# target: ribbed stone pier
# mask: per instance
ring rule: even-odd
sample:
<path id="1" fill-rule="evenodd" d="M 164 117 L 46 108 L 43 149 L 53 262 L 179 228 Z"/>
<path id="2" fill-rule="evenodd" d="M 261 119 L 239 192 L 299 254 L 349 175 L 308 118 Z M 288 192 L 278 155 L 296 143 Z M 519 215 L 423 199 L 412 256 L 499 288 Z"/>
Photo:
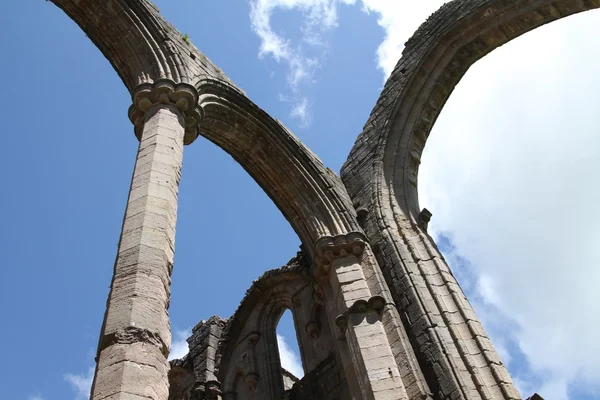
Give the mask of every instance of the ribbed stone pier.
<path id="1" fill-rule="evenodd" d="M 200 114 L 196 109 L 197 95 L 194 88 L 187 85 L 176 85 L 169 81 L 160 81 L 153 85 L 144 85 L 136 91 L 130 115 L 135 124 L 140 143 L 125 215 L 105 317 L 99 342 L 97 366 L 91 399 L 143 399 L 166 400 L 169 395 L 167 358 L 170 350 L 171 336 L 168 312 L 170 292 L 170 278 L 173 266 L 178 192 L 182 166 L 184 139 L 196 138 L 196 119 Z"/>

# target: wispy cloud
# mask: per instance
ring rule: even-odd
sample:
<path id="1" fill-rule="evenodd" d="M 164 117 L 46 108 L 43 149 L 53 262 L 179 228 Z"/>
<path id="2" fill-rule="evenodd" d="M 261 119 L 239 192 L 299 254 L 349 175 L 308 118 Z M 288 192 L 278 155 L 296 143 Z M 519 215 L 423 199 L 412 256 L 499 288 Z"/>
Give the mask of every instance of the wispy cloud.
<path id="1" fill-rule="evenodd" d="M 71 386 L 75 393 L 75 399 L 80 400 L 89 399 L 93 380 L 95 367 L 90 367 L 86 373 L 76 374 L 67 373 L 64 378 Z"/>
<path id="2" fill-rule="evenodd" d="M 298 378 L 302 378 L 304 375 L 304 373 L 301 362 L 298 355 L 296 354 L 288 344 L 283 336 L 277 334 L 277 340 L 281 362 L 282 367 L 290 372 Z"/>
<path id="3" fill-rule="evenodd" d="M 282 97 L 292 102 L 290 116 L 299 120 L 303 126 L 308 126 L 310 122 L 309 101 L 303 94 L 303 88 L 312 83 L 314 75 L 320 64 L 322 57 L 326 54 L 327 44 L 322 38 L 323 33 L 337 26 L 338 18 L 338 5 L 342 3 L 353 4 L 356 0 L 250 0 L 251 11 L 250 16 L 252 28 L 261 40 L 259 52 L 260 57 L 270 56 L 279 63 L 285 64 L 287 69 L 287 85 L 291 93 Z M 272 22 L 273 13 L 278 9 L 286 11 L 297 9 L 302 12 L 303 20 L 299 22 L 302 37 L 295 42 L 274 30 Z"/>
<path id="4" fill-rule="evenodd" d="M 173 337 L 171 349 L 169 356 L 169 360 L 180 359 L 184 357 L 189 351 L 188 343 L 186 339 L 191 336 L 191 328 L 186 330 L 178 331 L 174 332 Z"/>
<path id="5" fill-rule="evenodd" d="M 27 399 L 30 400 L 45 400 L 41 395 L 37 394 L 32 396 L 31 396 Z"/>
<path id="6" fill-rule="evenodd" d="M 259 57 L 271 57 L 279 63 L 284 64 L 287 69 L 287 86 L 292 93 L 281 97 L 292 102 L 290 116 L 299 120 L 304 127 L 310 126 L 310 103 L 303 91 L 315 80 L 315 74 L 327 53 L 329 44 L 323 34 L 338 26 L 339 6 L 344 5 L 360 5 L 365 13 L 372 14 L 377 17 L 378 24 L 384 29 L 385 37 L 377 51 L 377 62 L 385 77 L 389 76 L 400 56 L 404 43 L 424 19 L 445 2 L 441 0 L 407 2 L 392 0 L 249 0 L 251 8 L 250 16 L 252 28 L 261 40 L 259 51 Z M 273 29 L 273 15 L 276 10 L 288 11 L 293 10 L 300 11 L 303 17 L 298 23 L 302 37 L 294 40 Z"/>

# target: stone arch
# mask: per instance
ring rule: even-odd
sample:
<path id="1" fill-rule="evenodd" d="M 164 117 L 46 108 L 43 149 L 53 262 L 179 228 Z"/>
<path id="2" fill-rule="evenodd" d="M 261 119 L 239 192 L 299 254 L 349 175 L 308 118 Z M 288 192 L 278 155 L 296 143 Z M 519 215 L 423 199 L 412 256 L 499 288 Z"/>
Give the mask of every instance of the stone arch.
<path id="1" fill-rule="evenodd" d="M 378 195 L 385 192 L 383 185 L 389 188 L 400 206 L 400 211 L 416 225 L 421 224 L 416 184 L 421 155 L 428 136 L 445 103 L 460 80 L 474 63 L 498 47 L 521 35 L 550 22 L 584 11 L 600 8 L 600 0 L 573 0 L 513 0 L 509 1 L 489 0 L 476 1 L 454 0 L 444 5 L 423 24 L 406 44 L 402 56 L 387 82 L 380 97 L 342 170 L 342 177 L 352 193 L 353 201 L 357 194 L 365 207 L 372 202 L 366 192 L 379 185 Z M 361 192 L 358 187 L 359 182 L 370 188 Z M 373 176 L 377 177 L 376 182 L 368 183 Z M 361 175 L 359 171 L 370 172 Z"/>
<path id="2" fill-rule="evenodd" d="M 462 291 L 426 229 L 431 213 L 418 207 L 417 176 L 422 152 L 431 129 L 454 88 L 471 65 L 496 48 L 525 33 L 547 23 L 580 12 L 600 7 L 600 1 L 541 0 L 481 1 L 455 0 L 444 5 L 423 24 L 406 44 L 402 57 L 388 80 L 380 97 L 342 170 L 342 178 L 354 203 L 365 209 L 364 227 L 371 242 L 380 244 L 375 253 L 391 285 L 392 292 L 403 316 L 403 321 L 432 392 L 442 396 L 454 394 L 462 398 L 520 398 L 498 356 Z"/>
<path id="3" fill-rule="evenodd" d="M 224 81 L 211 79 L 205 79 L 196 84 L 200 95 L 199 105 L 204 109 L 204 116 L 200 124 L 200 134 L 210 140 L 229 154 L 249 173 L 279 208 L 295 230 L 308 252 L 312 254 L 314 245 L 318 239 L 324 236 L 334 236 L 346 232 L 360 229 L 356 220 L 345 189 L 338 176 L 330 170 L 284 126 L 253 103 L 236 87 Z"/>
<path id="4" fill-rule="evenodd" d="M 332 354 L 335 344 L 329 330 L 326 315 L 315 312 L 314 291 L 315 280 L 310 276 L 310 269 L 303 256 L 299 256 L 290 261 L 285 267 L 270 271 L 254 282 L 237 310 L 228 322 L 227 327 L 223 334 L 219 351 L 221 363 L 219 367 L 218 377 L 221 383 L 221 390 L 226 398 L 251 399 L 261 399 L 282 398 L 285 391 L 276 334 L 276 328 L 282 314 L 288 309 L 292 312 L 304 368 L 309 373 Z M 318 319 L 314 320 L 316 314 Z"/>
<path id="5" fill-rule="evenodd" d="M 76 2 L 68 0 L 52 0 L 75 21 L 107 58 L 134 97 L 143 87 L 160 82 L 194 85 L 199 93 L 199 105 L 206 112 L 199 125 L 202 134 L 233 157 L 256 181 L 269 196 L 294 228 L 308 252 L 312 254 L 316 240 L 323 236 L 332 236 L 360 230 L 345 189 L 339 177 L 330 170 L 285 127 L 253 103 L 227 78 L 225 74 L 176 30 L 164 20 L 155 6 L 147 0 L 133 1 L 117 0 Z"/>

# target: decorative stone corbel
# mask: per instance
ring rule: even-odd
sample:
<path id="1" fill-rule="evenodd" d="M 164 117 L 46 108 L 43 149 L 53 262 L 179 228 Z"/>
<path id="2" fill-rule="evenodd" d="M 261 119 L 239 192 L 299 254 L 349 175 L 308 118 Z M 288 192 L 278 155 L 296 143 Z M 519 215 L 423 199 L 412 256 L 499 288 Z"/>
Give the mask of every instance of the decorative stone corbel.
<path id="1" fill-rule="evenodd" d="M 198 104 L 199 95 L 197 89 L 192 85 L 185 83 L 176 83 L 169 79 L 160 79 L 152 83 L 146 83 L 139 85 L 134 91 L 133 96 L 133 103 L 128 112 L 130 120 L 134 124 L 136 137 L 141 140 L 146 114 L 155 106 L 159 104 L 169 104 L 176 107 L 181 113 L 186 123 L 184 141 L 185 145 L 191 144 L 199 135 L 199 124 L 203 116 L 203 110 Z"/>
<path id="2" fill-rule="evenodd" d="M 423 230 L 427 231 L 429 222 L 430 222 L 432 215 L 432 213 L 427 209 L 425 208 L 420 212 L 419 217 L 419 225 Z"/>

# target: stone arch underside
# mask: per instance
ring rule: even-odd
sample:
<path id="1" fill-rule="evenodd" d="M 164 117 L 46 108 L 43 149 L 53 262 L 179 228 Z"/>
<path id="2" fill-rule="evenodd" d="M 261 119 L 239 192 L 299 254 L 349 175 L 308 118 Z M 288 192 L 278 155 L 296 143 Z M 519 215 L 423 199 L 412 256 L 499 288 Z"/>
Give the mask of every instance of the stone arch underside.
<path id="1" fill-rule="evenodd" d="M 545 24 L 576 13 L 600 7 L 600 0 L 456 0 L 446 4 L 426 21 L 406 44 L 402 57 L 388 80 L 380 97 L 342 170 L 342 178 L 354 203 L 365 213 L 363 226 L 371 243 L 378 243 L 375 253 L 390 285 L 422 368 L 430 386 L 436 395 L 472 399 L 520 398 L 497 354 L 443 258 L 426 230 L 428 215 L 419 208 L 417 189 L 417 176 L 422 152 L 433 125 L 454 88 L 471 65 L 496 48 L 525 33 Z"/>
<path id="2" fill-rule="evenodd" d="M 330 170 L 285 127 L 254 104 L 210 60 L 191 44 L 184 40 L 179 32 L 162 18 L 157 8 L 148 0 L 92 0 L 88 1 L 54 0 L 52 1 L 77 23 L 111 63 L 131 94 L 139 85 L 163 79 L 195 85 L 199 92 L 199 103 L 205 114 L 200 124 L 201 134 L 232 156 L 258 183 L 281 211 L 297 233 L 309 254 L 313 254 L 315 241 L 324 236 L 335 236 L 360 229 L 346 191 L 339 177 Z"/>

